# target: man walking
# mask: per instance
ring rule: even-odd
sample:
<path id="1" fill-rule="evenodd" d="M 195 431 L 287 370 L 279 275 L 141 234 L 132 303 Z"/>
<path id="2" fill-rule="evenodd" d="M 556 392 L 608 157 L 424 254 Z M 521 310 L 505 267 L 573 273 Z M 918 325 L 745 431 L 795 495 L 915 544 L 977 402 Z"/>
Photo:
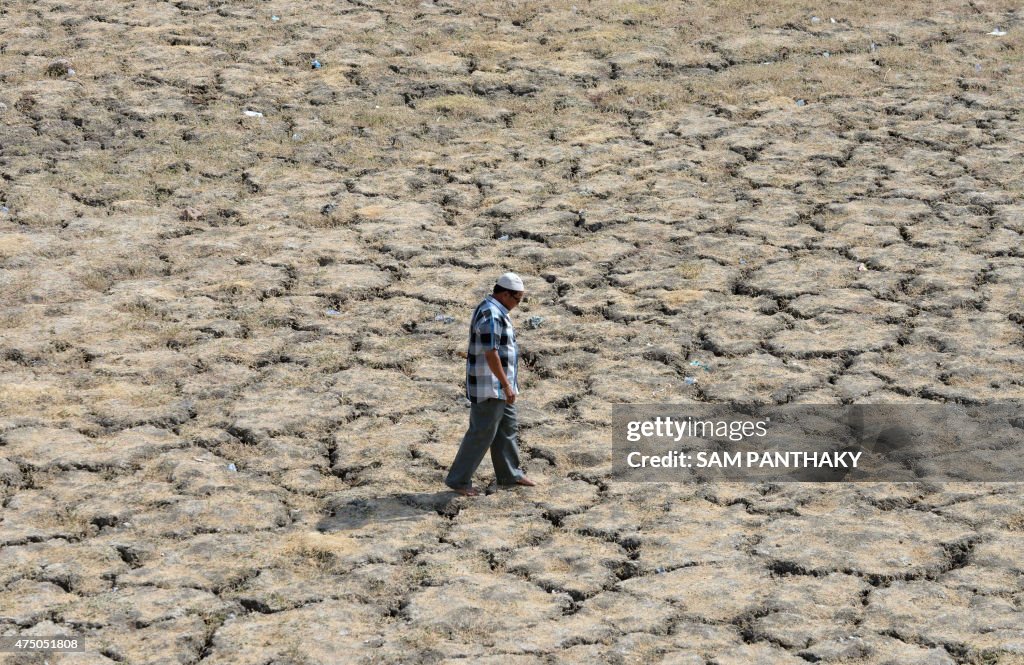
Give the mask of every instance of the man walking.
<path id="1" fill-rule="evenodd" d="M 444 483 L 462 496 L 476 496 L 480 492 L 472 486 L 472 476 L 489 449 L 498 484 L 535 486 L 519 467 L 519 452 L 516 438 L 517 420 L 515 404 L 518 393 L 518 348 L 509 314 L 522 301 L 525 292 L 521 277 L 509 271 L 499 278 L 492 291 L 476 308 L 471 319 L 466 374 L 466 395 L 471 403 L 469 427 L 464 436 L 454 461 Z"/>

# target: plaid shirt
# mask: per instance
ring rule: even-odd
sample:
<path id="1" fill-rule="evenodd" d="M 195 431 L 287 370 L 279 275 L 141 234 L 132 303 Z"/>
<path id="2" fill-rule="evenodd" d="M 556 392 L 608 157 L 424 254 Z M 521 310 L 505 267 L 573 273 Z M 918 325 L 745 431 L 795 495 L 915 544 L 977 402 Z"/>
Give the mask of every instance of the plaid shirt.
<path id="1" fill-rule="evenodd" d="M 491 296 L 487 296 L 477 307 L 471 319 L 466 371 L 466 397 L 474 403 L 493 398 L 507 399 L 498 379 L 488 366 L 484 352 L 493 349 L 497 350 L 502 367 L 510 383 L 518 395 L 517 372 L 519 355 L 513 327 L 506 308 Z"/>

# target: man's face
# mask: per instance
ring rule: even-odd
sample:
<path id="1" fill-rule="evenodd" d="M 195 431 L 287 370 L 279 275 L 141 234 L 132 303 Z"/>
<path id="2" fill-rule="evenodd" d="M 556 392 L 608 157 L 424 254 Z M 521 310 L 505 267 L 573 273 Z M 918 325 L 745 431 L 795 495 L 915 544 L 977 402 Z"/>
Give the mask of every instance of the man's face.
<path id="1" fill-rule="evenodd" d="M 520 304 L 525 296 L 525 291 L 507 291 L 500 294 L 496 297 L 507 310 L 511 311 Z"/>

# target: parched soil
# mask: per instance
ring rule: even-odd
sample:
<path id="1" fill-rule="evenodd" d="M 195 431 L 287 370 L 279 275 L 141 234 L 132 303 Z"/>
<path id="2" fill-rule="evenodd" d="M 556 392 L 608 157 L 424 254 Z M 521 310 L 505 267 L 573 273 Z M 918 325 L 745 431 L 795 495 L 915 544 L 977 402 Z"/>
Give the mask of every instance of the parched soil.
<path id="1" fill-rule="evenodd" d="M 1024 31 L 1019 3 L 1010 0 L 896 3 L 516 1 L 491 2 L 7 0 L 0 14 L 0 634 L 85 635 L 85 653 L 46 656 L 50 663 L 298 664 L 307 663 L 651 663 L 699 665 L 834 663 L 926 665 L 1024 663 L 1024 505 L 1020 483 L 620 483 L 611 478 L 610 406 L 615 402 L 979 403 L 1024 397 L 1024 142 L 1021 131 Z M 468 420 L 462 386 L 468 314 L 505 270 L 524 276 L 528 298 L 513 314 L 523 353 L 520 446 L 535 488 L 495 489 L 487 460 L 476 476 L 486 495 L 458 498 L 441 483 Z M 43 662 L 44 657 L 6 654 L 7 663 Z"/>

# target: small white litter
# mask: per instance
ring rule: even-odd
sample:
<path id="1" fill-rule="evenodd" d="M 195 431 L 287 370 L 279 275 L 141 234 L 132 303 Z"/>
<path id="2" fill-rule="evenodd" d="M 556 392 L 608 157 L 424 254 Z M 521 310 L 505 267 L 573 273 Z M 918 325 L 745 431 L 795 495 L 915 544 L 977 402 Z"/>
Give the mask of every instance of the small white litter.
<path id="1" fill-rule="evenodd" d="M 1007 33 L 999 28 L 995 28 L 992 32 L 988 33 L 989 35 L 998 36 L 1005 36 Z"/>
<path id="2" fill-rule="evenodd" d="M 244 110 L 243 112 L 245 116 L 251 117 L 255 117 L 262 118 L 263 114 L 261 112 L 250 110 Z"/>
<path id="3" fill-rule="evenodd" d="M 860 272 L 864 272 L 868 270 L 867 266 L 863 263 L 859 263 L 857 270 Z"/>

